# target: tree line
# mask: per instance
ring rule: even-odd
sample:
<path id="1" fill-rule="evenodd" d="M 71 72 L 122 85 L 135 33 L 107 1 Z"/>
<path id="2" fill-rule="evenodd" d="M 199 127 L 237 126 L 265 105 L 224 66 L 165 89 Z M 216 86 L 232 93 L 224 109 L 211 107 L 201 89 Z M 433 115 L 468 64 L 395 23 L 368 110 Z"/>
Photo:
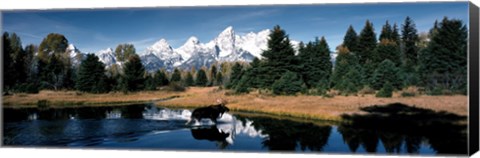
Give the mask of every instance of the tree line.
<path id="1" fill-rule="evenodd" d="M 413 86 L 421 87 L 426 94 L 434 95 L 447 94 L 467 94 L 467 29 L 461 20 L 444 18 L 441 22 L 436 21 L 428 34 L 418 34 L 414 21 L 407 16 L 400 30 L 396 23 L 392 25 L 387 21 L 383 26 L 378 40 L 372 23 L 367 19 L 364 27 L 358 35 L 351 25 L 347 30 L 342 44 L 336 48 L 337 57 L 334 66 L 331 61 L 330 50 L 325 38 L 321 37 L 307 43 L 300 43 L 297 55 L 296 54 L 285 31 L 276 25 L 269 36 L 268 47 L 262 54 L 262 59 L 254 59 L 249 65 L 242 67 L 235 65 L 232 69 L 233 74 L 231 80 L 225 87 L 240 93 L 247 93 L 253 90 L 264 91 L 278 95 L 294 95 L 300 93 L 311 95 L 326 95 L 328 91 L 336 90 L 345 95 L 356 94 L 360 91 L 375 91 L 377 97 L 391 97 L 393 91 Z"/>
<path id="2" fill-rule="evenodd" d="M 119 44 L 114 51 L 118 64 L 105 66 L 95 54 L 79 54 L 74 57 L 67 50 L 69 43 L 64 35 L 52 33 L 43 39 L 39 46 L 31 44 L 23 48 L 20 38 L 14 33 L 5 32 L 3 36 L 4 68 L 4 94 L 19 92 L 37 93 L 41 89 L 62 90 L 75 90 L 92 93 L 104 93 L 115 91 L 129 92 L 144 90 L 158 90 L 164 88 L 174 90 L 182 90 L 190 86 L 218 86 L 230 89 L 237 93 L 247 93 L 256 90 L 277 95 L 294 95 L 300 93 L 310 95 L 325 95 L 333 89 L 345 95 L 355 94 L 360 91 L 370 89 L 376 91 L 378 97 L 390 97 L 393 91 L 412 86 L 423 87 L 428 94 L 467 94 L 467 30 L 462 21 L 445 17 L 441 22 L 436 22 L 427 34 L 418 34 L 413 20 L 408 16 L 400 27 L 387 21 L 383 26 L 378 40 L 372 23 L 368 19 L 359 35 L 351 25 L 347 30 L 342 44 L 336 47 L 337 56 L 333 64 L 330 49 L 326 39 L 322 37 L 306 43 L 300 42 L 298 50 L 294 49 L 285 30 L 276 25 L 270 33 L 266 49 L 262 53 L 262 59 L 256 58 L 250 63 L 240 62 L 215 63 L 196 70 L 194 66 L 189 70 L 175 68 L 172 72 L 161 69 L 152 73 L 146 72 L 133 44 Z M 81 63 L 75 63 L 72 58 L 80 59 Z"/>

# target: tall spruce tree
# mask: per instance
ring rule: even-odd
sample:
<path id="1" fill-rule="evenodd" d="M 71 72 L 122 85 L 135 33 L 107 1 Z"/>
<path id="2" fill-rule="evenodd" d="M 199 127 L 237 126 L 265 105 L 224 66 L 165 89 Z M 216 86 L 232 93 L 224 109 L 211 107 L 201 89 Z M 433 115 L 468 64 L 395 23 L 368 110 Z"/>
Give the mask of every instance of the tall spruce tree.
<path id="1" fill-rule="evenodd" d="M 422 69 L 423 81 L 430 90 L 437 88 L 444 89 L 465 94 L 467 90 L 467 42 L 468 32 L 466 27 L 461 20 L 453 19 L 449 19 L 445 17 L 440 24 L 438 24 L 437 28 L 432 29 L 433 34 L 429 43 L 422 55 L 421 65 Z"/>
<path id="2" fill-rule="evenodd" d="M 375 35 L 373 24 L 368 20 L 367 20 L 364 27 L 359 36 L 358 50 L 357 57 L 359 61 L 359 62 L 362 66 L 367 63 L 371 54 L 374 50 L 376 46 L 377 43 L 376 34 Z"/>
<path id="3" fill-rule="evenodd" d="M 139 56 L 135 54 L 130 56 L 124 65 L 123 69 L 124 71 L 124 75 L 122 78 L 122 89 L 124 92 L 129 91 L 138 91 L 144 89 L 144 80 L 145 69 L 143 65 Z"/>
<path id="4" fill-rule="evenodd" d="M 330 51 L 327 42 L 323 36 L 319 41 L 317 37 L 316 42 L 309 42 L 305 48 L 299 53 L 300 62 L 302 66 L 301 70 L 302 77 L 308 88 L 316 88 L 319 86 L 328 87 L 327 85 L 329 80 L 332 69 L 332 64 L 330 58 Z"/>
<path id="5" fill-rule="evenodd" d="M 12 53 L 13 55 L 12 50 L 10 42 L 10 37 L 9 33 L 5 32 L 4 33 L 2 36 L 2 42 L 3 62 L 3 73 L 6 74 L 10 74 L 8 75 L 3 75 L 4 79 L 3 82 L 3 86 L 4 92 L 8 92 L 14 84 L 16 81 L 16 75 L 14 75 L 15 73 L 14 62 L 11 55 Z"/>
<path id="6" fill-rule="evenodd" d="M 156 83 L 157 86 L 165 86 L 169 84 L 169 81 L 167 76 L 164 71 L 160 70 L 157 70 L 155 74 L 154 79 Z"/>
<path id="7" fill-rule="evenodd" d="M 337 48 L 338 56 L 336 57 L 335 68 L 332 74 L 331 82 L 334 88 L 339 91 L 343 94 L 348 94 L 355 93 L 362 88 L 363 84 L 363 80 L 361 67 L 358 65 L 358 61 L 353 53 L 348 50 L 348 48 L 342 45 Z"/>
<path id="8" fill-rule="evenodd" d="M 394 41 L 390 39 L 382 39 L 375 50 L 375 51 L 372 58 L 372 62 L 375 66 L 382 62 L 383 60 L 387 59 L 395 63 L 395 66 L 399 67 L 400 66 L 402 62 L 401 61 L 400 49 Z"/>
<path id="9" fill-rule="evenodd" d="M 417 55 L 418 49 L 416 45 L 418 41 L 418 36 L 417 31 L 415 27 L 415 25 L 413 21 L 410 17 L 407 16 L 402 27 L 402 41 L 403 47 L 402 52 L 404 55 L 405 65 L 408 66 L 413 66 L 413 67 L 417 65 L 418 53 Z"/>
<path id="10" fill-rule="evenodd" d="M 288 36 L 283 29 L 281 29 L 279 25 L 275 25 L 269 36 L 269 39 L 267 43 L 267 49 L 261 53 L 262 56 L 265 61 L 264 67 L 269 70 L 265 76 L 267 77 L 262 81 L 266 83 L 260 85 L 272 85 L 274 81 L 279 79 L 286 71 L 298 72 L 298 60 L 295 55 L 295 51 L 290 43 Z M 263 88 L 271 88 L 269 87 L 260 87 Z"/>
<path id="11" fill-rule="evenodd" d="M 204 69 L 199 69 L 197 72 L 195 80 L 195 84 L 196 86 L 200 86 L 202 87 L 207 86 L 208 82 L 208 78 L 207 77 Z"/>
<path id="12" fill-rule="evenodd" d="M 209 76 L 210 80 L 209 85 L 213 86 L 214 85 L 216 84 L 216 82 L 217 68 L 215 64 L 212 64 L 210 68 Z"/>
<path id="13" fill-rule="evenodd" d="M 379 38 L 380 41 L 385 39 L 392 40 L 393 38 L 393 31 L 391 26 L 388 21 L 388 19 L 385 24 L 386 25 L 383 25 Z"/>
<path id="14" fill-rule="evenodd" d="M 357 52 L 358 50 L 358 43 L 359 41 L 358 36 L 354 29 L 352 25 L 350 25 L 344 37 L 344 39 L 343 43 L 344 47 L 348 48 L 349 51 L 353 52 Z"/>
<path id="15" fill-rule="evenodd" d="M 179 69 L 177 68 L 175 68 L 170 80 L 170 82 L 180 82 L 182 80 L 181 75 L 181 73 Z"/>
<path id="16" fill-rule="evenodd" d="M 107 84 L 98 81 L 105 81 L 107 77 L 105 74 L 105 66 L 99 59 L 95 54 L 87 54 L 85 59 L 80 63 L 78 74 L 75 83 L 76 83 L 75 88 L 80 91 L 84 92 L 95 93 L 103 93 L 108 91 Z"/>
<path id="17" fill-rule="evenodd" d="M 231 69 L 230 80 L 226 86 L 226 88 L 235 88 L 237 84 L 240 80 L 243 75 L 244 71 L 243 70 L 243 66 L 238 62 L 236 62 L 232 67 Z"/>
<path id="18" fill-rule="evenodd" d="M 396 67 L 394 62 L 390 61 L 389 59 L 386 59 L 380 63 L 375 70 L 370 81 L 370 83 L 371 87 L 377 90 L 381 89 L 387 82 L 392 85 L 395 89 L 400 89 L 402 85 L 402 81 L 398 79 L 401 78 L 400 74 L 400 70 L 397 66 Z"/>
<path id="19" fill-rule="evenodd" d="M 190 72 L 187 72 L 187 74 L 185 78 L 185 86 L 194 86 L 195 84 L 195 82 L 193 76 Z"/>

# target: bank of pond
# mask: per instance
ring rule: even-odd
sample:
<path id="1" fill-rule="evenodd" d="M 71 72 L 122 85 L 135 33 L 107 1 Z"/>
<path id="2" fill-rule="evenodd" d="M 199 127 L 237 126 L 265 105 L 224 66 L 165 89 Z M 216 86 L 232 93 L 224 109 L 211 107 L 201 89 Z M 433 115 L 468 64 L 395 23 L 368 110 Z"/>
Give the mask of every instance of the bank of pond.
<path id="1" fill-rule="evenodd" d="M 262 114 L 239 112 L 231 112 L 223 115 L 216 124 L 209 120 L 202 120 L 191 125 L 184 124 L 189 120 L 192 109 L 184 109 L 160 107 L 152 104 L 139 104 L 116 106 L 106 106 L 51 108 L 3 108 L 3 145 L 11 147 L 50 147 L 73 148 L 108 149 L 143 149 L 166 150 L 268 152 L 295 152 L 332 153 L 348 154 L 353 153 L 398 154 L 441 155 L 467 155 L 467 134 L 466 117 L 444 112 L 435 112 L 431 110 L 418 108 L 397 103 L 386 105 L 372 106 L 361 109 L 365 114 L 342 115 L 342 122 L 332 122 L 317 120 L 310 120 Z"/>

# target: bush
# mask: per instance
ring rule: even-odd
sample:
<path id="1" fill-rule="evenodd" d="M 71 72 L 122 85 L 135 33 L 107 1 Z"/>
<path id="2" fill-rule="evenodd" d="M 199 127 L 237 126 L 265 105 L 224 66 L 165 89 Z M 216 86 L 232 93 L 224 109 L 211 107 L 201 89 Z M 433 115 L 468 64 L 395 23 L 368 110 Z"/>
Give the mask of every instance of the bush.
<path id="1" fill-rule="evenodd" d="M 177 82 L 170 82 L 170 83 L 167 88 L 168 91 L 181 92 L 185 91 L 186 89 L 184 86 Z"/>
<path id="2" fill-rule="evenodd" d="M 16 93 L 17 92 L 22 92 L 26 93 L 35 94 L 39 92 L 39 86 L 37 84 L 31 83 L 23 83 L 18 85 L 14 87 Z"/>
<path id="3" fill-rule="evenodd" d="M 379 92 L 376 94 L 376 98 L 377 97 L 389 98 L 392 97 L 393 90 L 393 86 L 392 85 L 390 82 L 388 82 L 384 84 L 383 88 L 381 88 Z"/>
<path id="4" fill-rule="evenodd" d="M 274 82 L 274 83 L 272 86 L 273 93 L 277 95 L 294 95 L 299 92 L 303 91 L 305 87 L 304 86 L 303 80 L 299 78 L 297 74 L 293 72 L 287 71 L 288 72 L 284 73 L 280 79 Z"/>
<path id="5" fill-rule="evenodd" d="M 375 90 L 371 88 L 371 87 L 367 85 L 368 86 L 364 86 L 358 93 L 362 95 L 367 94 L 375 94 Z"/>

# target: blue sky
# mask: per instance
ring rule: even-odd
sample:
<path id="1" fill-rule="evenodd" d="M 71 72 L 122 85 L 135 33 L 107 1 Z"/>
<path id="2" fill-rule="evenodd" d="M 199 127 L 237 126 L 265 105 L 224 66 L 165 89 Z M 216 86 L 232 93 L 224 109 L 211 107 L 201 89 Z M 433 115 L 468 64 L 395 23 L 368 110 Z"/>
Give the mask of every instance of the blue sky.
<path id="1" fill-rule="evenodd" d="M 312 41 L 315 37 L 325 36 L 329 45 L 332 50 L 342 42 L 345 33 L 349 25 L 353 25 L 358 34 L 363 28 L 367 19 L 373 22 L 378 37 L 382 26 L 387 19 L 393 26 L 393 23 L 402 24 L 406 16 L 410 16 L 414 21 L 419 32 L 426 32 L 432 27 L 435 20 L 441 20 L 444 16 L 462 20 L 466 24 L 468 20 L 468 2 L 432 3 L 424 3 L 385 3 L 355 4 L 328 4 L 306 5 L 283 5 L 204 7 L 174 7 L 123 9 L 99 9 L 65 10 L 7 11 L 3 12 L 2 31 L 15 32 L 20 36 L 24 45 L 32 43 L 38 45 L 47 34 L 54 32 L 64 34 L 70 42 L 77 46 L 83 52 L 93 52 L 110 47 L 114 48 L 121 43 L 131 43 L 135 45 L 138 53 L 142 53 L 146 48 L 162 38 L 166 39 L 175 48 L 179 47 L 191 36 L 197 36 L 201 42 L 207 42 L 215 37 L 228 26 L 232 26 L 237 34 L 244 34 L 250 32 L 256 32 L 266 29 L 271 29 L 275 25 L 280 25 L 289 35 L 291 39 L 299 41 Z"/>

